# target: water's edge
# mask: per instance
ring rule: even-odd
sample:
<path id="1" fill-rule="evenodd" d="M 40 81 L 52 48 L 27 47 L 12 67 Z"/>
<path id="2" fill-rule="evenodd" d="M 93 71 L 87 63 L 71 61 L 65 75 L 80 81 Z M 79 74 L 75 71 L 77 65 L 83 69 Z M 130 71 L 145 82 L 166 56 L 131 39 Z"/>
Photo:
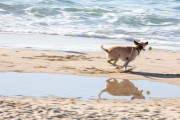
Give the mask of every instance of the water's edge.
<path id="1" fill-rule="evenodd" d="M 129 41 L 121 39 L 119 40 L 104 39 L 94 38 L 75 37 L 71 37 L 58 35 L 52 35 L 34 34 L 0 34 L 0 48 L 7 48 L 23 49 L 42 50 L 53 50 L 72 51 L 100 51 L 100 45 L 105 45 L 106 47 L 115 46 L 113 45 L 125 46 L 129 46 L 134 45 L 134 44 L 133 40 L 129 40 Z M 180 51 L 180 47 L 176 47 L 167 45 L 162 45 L 152 43 L 148 41 L 149 43 L 146 49 L 151 46 L 154 49 L 158 49 L 176 51 Z"/>

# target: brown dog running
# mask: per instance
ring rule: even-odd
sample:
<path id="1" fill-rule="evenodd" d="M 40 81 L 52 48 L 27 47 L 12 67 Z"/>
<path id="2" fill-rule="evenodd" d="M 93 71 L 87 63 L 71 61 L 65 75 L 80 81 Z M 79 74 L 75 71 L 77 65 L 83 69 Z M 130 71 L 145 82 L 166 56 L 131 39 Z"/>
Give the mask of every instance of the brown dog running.
<path id="1" fill-rule="evenodd" d="M 120 68 L 124 68 L 125 66 L 125 70 L 126 69 L 129 63 L 129 62 L 133 61 L 136 57 L 137 56 L 140 54 L 141 50 L 146 50 L 144 49 L 148 44 L 148 42 L 140 42 L 134 41 L 134 42 L 136 46 L 114 46 L 108 49 L 105 49 L 102 44 L 101 47 L 106 53 L 107 51 L 107 55 L 108 61 L 106 61 L 114 66 L 117 66 L 116 63 L 120 58 L 123 61 L 125 61 L 124 65 Z M 112 62 L 113 60 L 113 64 Z"/>

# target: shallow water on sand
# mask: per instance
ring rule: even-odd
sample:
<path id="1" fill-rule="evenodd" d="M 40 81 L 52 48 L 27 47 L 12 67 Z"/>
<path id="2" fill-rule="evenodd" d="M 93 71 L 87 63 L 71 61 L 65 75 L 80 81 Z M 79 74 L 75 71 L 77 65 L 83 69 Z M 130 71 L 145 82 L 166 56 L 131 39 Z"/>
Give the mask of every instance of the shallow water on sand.
<path id="1" fill-rule="evenodd" d="M 65 98 L 70 98 L 91 99 L 96 99 L 98 98 L 98 94 L 104 89 L 108 78 L 102 77 L 89 77 L 85 76 L 67 75 L 58 74 L 40 73 L 19 73 L 9 72 L 7 73 L 0 73 L 0 95 L 5 96 L 18 96 L 16 95 L 25 96 L 32 96 L 36 97 L 53 96 Z M 152 82 L 147 80 L 126 80 L 129 84 L 133 85 L 139 89 L 137 90 L 143 90 L 142 95 L 146 98 L 144 99 L 159 98 L 167 98 L 180 97 L 180 87 L 178 86 L 171 85 L 166 83 Z M 102 93 L 101 98 L 106 99 L 125 99 L 129 100 L 131 99 L 133 95 L 129 96 L 115 96 L 111 95 L 106 92 Z M 120 83 L 125 80 L 117 79 L 118 83 Z"/>

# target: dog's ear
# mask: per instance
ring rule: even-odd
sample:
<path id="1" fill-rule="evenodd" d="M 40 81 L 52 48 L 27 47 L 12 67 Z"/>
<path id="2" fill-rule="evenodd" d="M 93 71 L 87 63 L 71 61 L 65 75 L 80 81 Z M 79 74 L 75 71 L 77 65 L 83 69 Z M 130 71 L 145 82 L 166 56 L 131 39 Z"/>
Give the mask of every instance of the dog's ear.
<path id="1" fill-rule="evenodd" d="M 140 44 L 138 42 L 134 40 L 134 44 L 136 45 Z"/>

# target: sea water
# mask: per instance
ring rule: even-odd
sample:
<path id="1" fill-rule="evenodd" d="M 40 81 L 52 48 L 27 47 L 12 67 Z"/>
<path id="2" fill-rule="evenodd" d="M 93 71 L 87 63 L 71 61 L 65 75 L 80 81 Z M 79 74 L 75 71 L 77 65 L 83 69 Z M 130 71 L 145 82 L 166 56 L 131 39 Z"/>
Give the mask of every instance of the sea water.
<path id="1" fill-rule="evenodd" d="M 0 0 L 0 36 L 2 33 L 25 34 L 42 34 L 51 35 L 70 36 L 73 38 L 68 42 L 71 43 L 74 38 L 78 37 L 91 38 L 95 38 L 106 39 L 110 41 L 121 41 L 123 40 L 132 42 L 134 40 L 149 41 L 150 45 L 156 48 L 173 49 L 178 49 L 179 51 L 180 45 L 180 0 Z M 86 42 L 91 39 L 84 39 L 84 42 Z M 0 41 L 4 41 L 4 39 L 0 38 Z M 32 41 L 36 41 L 36 39 L 32 39 Z M 53 43 L 53 39 L 52 39 L 50 43 Z M 4 45 L 1 42 L 0 45 Z"/>

